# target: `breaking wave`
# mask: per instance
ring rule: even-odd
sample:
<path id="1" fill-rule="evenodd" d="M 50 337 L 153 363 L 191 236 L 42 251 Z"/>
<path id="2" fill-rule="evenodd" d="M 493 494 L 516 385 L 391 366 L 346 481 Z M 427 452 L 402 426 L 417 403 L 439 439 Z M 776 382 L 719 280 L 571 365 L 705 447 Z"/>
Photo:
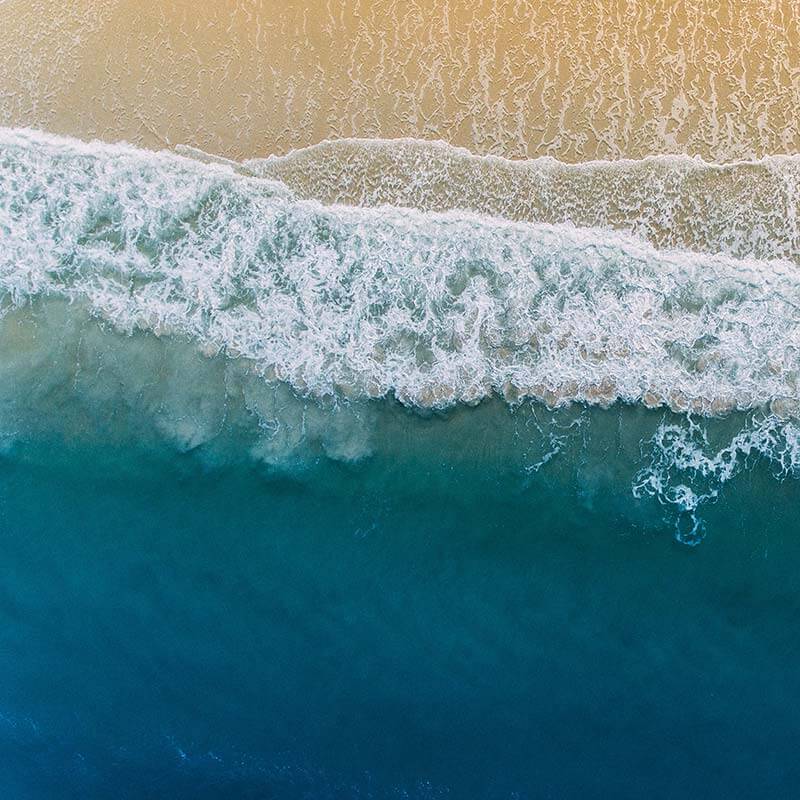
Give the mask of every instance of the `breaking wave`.
<path id="1" fill-rule="evenodd" d="M 581 423 L 562 424 L 558 413 L 585 415 L 587 407 L 647 407 L 647 422 L 624 409 L 613 413 L 636 431 L 634 448 L 622 462 L 635 495 L 679 510 L 678 538 L 695 541 L 701 526 L 697 512 L 758 453 L 787 475 L 798 466 L 800 303 L 795 197 L 798 163 L 790 158 L 721 167 L 690 159 L 662 159 L 569 167 L 550 160 L 517 164 L 426 143 L 328 143 L 312 151 L 240 165 L 119 145 L 88 144 L 24 130 L 0 132 L 0 360 L 4 438 L 33 423 L 96 432 L 104 412 L 125 428 L 135 416 L 186 452 L 225 438 L 262 463 L 283 465 L 311 447 L 337 460 L 355 462 L 370 454 L 394 423 L 379 420 L 378 401 L 427 413 L 491 402 L 520 412 L 498 451 L 529 476 L 563 452 Z M 519 444 L 519 425 L 529 432 L 542 403 L 551 409 L 534 454 Z M 726 415 L 734 418 L 727 440 L 714 447 L 700 430 Z M 251 417 L 259 421 L 255 432 L 237 440 Z M 61 414 L 80 395 L 81 413 Z"/>
<path id="2" fill-rule="evenodd" d="M 710 413 L 772 405 L 780 413 L 794 413 L 798 397 L 800 273 L 791 261 L 742 259 L 679 250 L 660 250 L 630 235 L 566 224 L 522 223 L 460 211 L 437 213 L 402 208 L 329 206 L 295 197 L 282 183 L 239 175 L 226 167 L 123 147 L 93 146 L 7 131 L 3 142 L 0 283 L 7 304 L 18 305 L 46 296 L 86 302 L 94 313 L 125 333 L 141 330 L 187 336 L 206 352 L 246 358 L 265 375 L 289 382 L 297 391 L 315 396 L 380 397 L 392 394 L 407 405 L 438 408 L 478 401 L 496 392 L 513 403 L 529 397 L 557 405 L 574 401 L 606 406 L 618 400 Z"/>

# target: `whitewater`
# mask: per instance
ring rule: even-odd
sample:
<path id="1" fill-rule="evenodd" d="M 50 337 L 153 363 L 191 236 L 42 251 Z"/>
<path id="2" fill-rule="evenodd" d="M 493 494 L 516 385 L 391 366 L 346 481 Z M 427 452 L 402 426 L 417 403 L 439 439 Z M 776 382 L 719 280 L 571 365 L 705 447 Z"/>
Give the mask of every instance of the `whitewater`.
<path id="1" fill-rule="evenodd" d="M 3 247 L 0 276 L 6 304 L 14 307 L 46 297 L 64 297 L 129 335 L 135 330 L 187 336 L 206 352 L 249 359 L 257 370 L 314 396 L 381 397 L 392 394 L 408 405 L 439 408 L 501 394 L 511 402 L 530 397 L 555 405 L 570 402 L 607 405 L 619 400 L 713 414 L 765 406 L 788 416 L 797 410 L 800 283 L 796 264 L 790 258 L 761 260 L 651 246 L 639 238 L 598 227 L 504 220 L 461 209 L 435 213 L 408 207 L 351 207 L 298 198 L 283 183 L 240 176 L 225 166 L 202 164 L 174 156 L 7 131 L 3 135 Z M 771 220 L 750 210 L 749 228 L 765 229 Z M 794 245 L 794 229 L 783 234 L 785 248 Z M 745 223 L 735 218 L 723 240 Z"/>
<path id="2" fill-rule="evenodd" d="M 7 447 L 42 428 L 102 439 L 112 429 L 136 430 L 137 440 L 160 436 L 181 452 L 214 450 L 224 441 L 228 459 L 237 449 L 231 431 L 250 431 L 237 456 L 286 467 L 317 446 L 337 461 L 356 462 L 390 447 L 385 421 L 394 403 L 422 415 L 489 403 L 496 427 L 525 425 L 529 442 L 532 416 L 546 420 L 536 459 L 515 438 L 496 448 L 523 472 L 537 471 L 564 447 L 563 427 L 583 426 L 593 406 L 628 420 L 637 405 L 652 412 L 630 420 L 637 446 L 627 456 L 624 484 L 635 497 L 653 496 L 689 519 L 670 523 L 683 541 L 699 540 L 698 509 L 757 456 L 772 464 L 779 476 L 793 475 L 799 464 L 800 282 L 795 205 L 799 160 L 789 157 L 721 166 L 679 157 L 579 165 L 480 158 L 439 143 L 349 141 L 239 165 L 186 149 L 180 154 L 62 138 L 33 131 L 6 129 L 0 135 L 0 370 L 3 375 L 3 439 Z M 725 200 L 701 242 L 697 208 L 708 207 L 720 191 Z M 783 197 L 782 209 L 763 201 L 768 192 Z M 585 459 L 592 448 L 585 443 L 572 459 Z M 347 176 L 347 186 L 336 186 L 330 175 Z M 96 424 L 110 415 L 116 425 Z"/>

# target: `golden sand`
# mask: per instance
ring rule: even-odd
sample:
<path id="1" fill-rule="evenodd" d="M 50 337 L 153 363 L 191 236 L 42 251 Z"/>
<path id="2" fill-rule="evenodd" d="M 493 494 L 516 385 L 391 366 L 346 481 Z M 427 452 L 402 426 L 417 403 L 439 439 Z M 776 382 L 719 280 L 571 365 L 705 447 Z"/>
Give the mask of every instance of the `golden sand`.
<path id="1" fill-rule="evenodd" d="M 236 158 L 281 153 L 331 137 L 414 137 L 445 140 L 476 152 L 521 157 L 549 154 L 566 161 L 666 153 L 699 154 L 714 161 L 800 151 L 800 4 L 794 0 L 443 0 L 161 0 L 0 1 L 0 124 L 33 126 L 86 138 L 124 139 L 150 148 L 184 143 Z"/>

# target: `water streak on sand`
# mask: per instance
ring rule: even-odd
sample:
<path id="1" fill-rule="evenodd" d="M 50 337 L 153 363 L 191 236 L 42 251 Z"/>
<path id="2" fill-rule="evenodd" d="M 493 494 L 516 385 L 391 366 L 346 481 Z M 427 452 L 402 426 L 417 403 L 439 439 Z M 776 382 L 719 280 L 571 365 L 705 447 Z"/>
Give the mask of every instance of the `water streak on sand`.
<path id="1" fill-rule="evenodd" d="M 660 248 L 685 249 L 743 257 L 800 260 L 800 156 L 772 156 L 757 160 L 719 164 L 685 156 L 656 156 L 638 160 L 628 159 L 567 164 L 548 157 L 524 161 L 477 155 L 441 142 L 349 139 L 325 142 L 281 156 L 249 160 L 240 164 L 210 156 L 194 148 L 182 147 L 178 151 L 204 161 L 220 161 L 244 173 L 277 179 L 289 185 L 298 197 L 358 206 L 394 205 L 432 211 L 459 209 L 520 221 L 556 223 L 568 222 L 581 227 L 609 227 L 642 236 Z"/>
<path id="2" fill-rule="evenodd" d="M 800 103 L 800 6 L 792 0 L 729 3 L 700 0 L 595 0 L 579 4 L 568 0 L 447 0 L 350 0 L 312 4 L 302 0 L 201 3 L 177 0 L 167 8 L 156 0 L 70 0 L 56 4 L 40 0 L 7 0 L 0 11 L 0 125 L 44 127 L 54 132 L 113 140 L 125 139 L 150 148 L 183 143 L 238 158 L 284 152 L 328 138 L 360 136 L 442 139 L 477 152 L 519 157 L 551 155 L 570 162 L 677 152 L 725 160 L 799 151 L 800 137 L 796 111 Z"/>

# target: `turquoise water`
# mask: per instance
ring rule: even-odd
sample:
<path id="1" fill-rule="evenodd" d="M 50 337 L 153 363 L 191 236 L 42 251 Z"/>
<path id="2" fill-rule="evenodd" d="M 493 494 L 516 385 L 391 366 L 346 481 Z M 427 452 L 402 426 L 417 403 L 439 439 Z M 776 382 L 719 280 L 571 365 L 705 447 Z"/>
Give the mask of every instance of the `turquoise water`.
<path id="1" fill-rule="evenodd" d="M 793 258 L 763 258 L 764 251 L 796 255 L 791 224 L 772 231 L 756 206 L 694 250 L 664 247 L 631 230 L 485 216 L 474 210 L 328 205 L 230 165 L 4 130 L 0 145 L 0 795 L 17 798 L 557 798 L 792 797 L 798 784 L 800 574 L 798 376 L 800 279 Z M 758 231 L 759 258 L 741 256 L 749 227 Z M 788 161 L 768 165 L 770 176 L 797 169 Z M 664 161 L 658 170 L 686 170 L 685 162 Z M 717 168 L 693 161 L 693 175 Z"/>
<path id="2" fill-rule="evenodd" d="M 178 459 L 109 468 L 92 451 L 71 454 L 69 467 L 5 461 L 0 476 L 3 551 L 0 753 L 4 797 L 567 797 L 790 796 L 797 784 L 798 614 L 798 488 L 755 472 L 740 482 L 735 495 L 713 509 L 705 542 L 689 549 L 657 531 L 645 532 L 603 498 L 589 504 L 557 485 L 506 486 L 489 481 L 475 490 L 471 474 L 441 458 L 417 466 L 429 489 L 417 494 L 391 490 L 404 471 L 386 464 L 352 469 L 324 465 L 308 479 L 266 479 L 244 469 L 204 473 Z"/>

